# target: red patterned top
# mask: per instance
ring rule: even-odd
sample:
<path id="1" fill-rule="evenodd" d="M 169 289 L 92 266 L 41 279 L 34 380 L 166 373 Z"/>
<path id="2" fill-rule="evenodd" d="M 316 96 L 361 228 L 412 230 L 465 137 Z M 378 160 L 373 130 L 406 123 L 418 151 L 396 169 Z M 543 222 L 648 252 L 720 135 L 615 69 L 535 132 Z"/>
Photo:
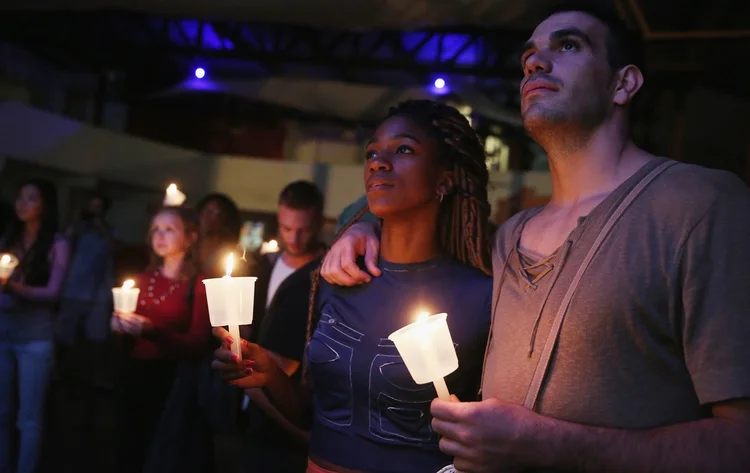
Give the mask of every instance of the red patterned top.
<path id="1" fill-rule="evenodd" d="M 171 359 L 184 359 L 201 353 L 209 348 L 212 335 L 207 303 L 205 286 L 202 281 L 203 277 L 196 278 L 192 290 L 192 294 L 189 298 L 189 283 L 166 278 L 158 271 L 150 271 L 134 277 L 135 285 L 140 291 L 136 313 L 149 319 L 155 327 L 153 331 L 140 337 L 136 337 L 131 352 L 132 357 L 142 359 L 166 358 Z"/>

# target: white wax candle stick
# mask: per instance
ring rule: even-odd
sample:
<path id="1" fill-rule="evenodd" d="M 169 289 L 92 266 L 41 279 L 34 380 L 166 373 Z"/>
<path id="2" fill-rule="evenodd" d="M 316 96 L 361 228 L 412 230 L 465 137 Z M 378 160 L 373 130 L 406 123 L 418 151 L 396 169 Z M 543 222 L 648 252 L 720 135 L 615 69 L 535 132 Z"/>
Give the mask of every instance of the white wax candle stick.
<path id="1" fill-rule="evenodd" d="M 241 342 L 241 338 L 239 325 L 235 324 L 230 324 L 229 327 L 230 334 L 233 340 L 231 346 L 232 351 L 237 357 L 240 362 L 242 359 Z"/>
<path id="2" fill-rule="evenodd" d="M 439 378 L 438 380 L 434 380 L 433 382 L 439 399 L 443 401 L 450 401 L 450 393 L 444 378 Z"/>
<path id="3" fill-rule="evenodd" d="M 239 317 L 238 296 L 238 287 L 235 279 L 228 275 L 223 278 L 225 299 L 225 309 L 227 312 L 228 326 L 232 340 L 231 348 L 233 353 L 237 356 L 239 362 L 242 360 L 242 356 L 240 342 Z M 230 269 L 227 273 L 231 273 Z"/>

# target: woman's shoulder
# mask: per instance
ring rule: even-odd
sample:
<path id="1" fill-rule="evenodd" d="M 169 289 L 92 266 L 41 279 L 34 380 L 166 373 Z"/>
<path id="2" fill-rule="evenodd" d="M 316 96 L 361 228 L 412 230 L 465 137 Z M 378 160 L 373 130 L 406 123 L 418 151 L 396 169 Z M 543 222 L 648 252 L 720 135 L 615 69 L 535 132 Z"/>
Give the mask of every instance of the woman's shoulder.
<path id="1" fill-rule="evenodd" d="M 316 299 L 319 300 L 327 296 L 339 293 L 345 293 L 350 287 L 336 285 L 329 283 L 322 277 L 318 275 L 318 282 L 316 292 Z"/>
<path id="2" fill-rule="evenodd" d="M 455 261 L 451 266 L 447 268 L 451 283 L 451 288 L 459 294 L 462 301 L 475 303 L 482 307 L 490 305 L 491 303 L 493 287 L 493 277 L 476 268 L 465 265 Z"/>
<path id="3" fill-rule="evenodd" d="M 316 307 L 320 308 L 324 305 L 328 305 L 332 304 L 336 306 L 343 304 L 348 305 L 355 303 L 361 303 L 363 299 L 367 299 L 372 295 L 374 290 L 377 295 L 378 291 L 379 282 L 378 278 L 372 278 L 371 282 L 365 284 L 352 286 L 342 286 L 329 283 L 322 277 L 318 276 L 318 280 L 315 295 L 315 299 Z"/>
<path id="4" fill-rule="evenodd" d="M 485 273 L 479 269 L 459 262 L 454 260 L 446 260 L 443 264 L 443 268 L 458 284 L 465 285 L 474 285 L 478 284 L 483 285 L 492 285 L 493 276 Z"/>

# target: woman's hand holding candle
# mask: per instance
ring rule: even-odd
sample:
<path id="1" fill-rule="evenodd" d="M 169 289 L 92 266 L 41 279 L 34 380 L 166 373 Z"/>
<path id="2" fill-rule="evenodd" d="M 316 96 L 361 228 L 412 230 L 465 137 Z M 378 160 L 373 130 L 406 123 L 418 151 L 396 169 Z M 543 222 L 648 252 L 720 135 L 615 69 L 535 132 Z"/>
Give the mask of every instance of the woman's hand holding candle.
<path id="1" fill-rule="evenodd" d="M 123 334 L 124 332 L 123 333 L 122 323 L 120 318 L 117 313 L 113 313 L 111 318 L 110 325 L 110 330 L 115 333 L 119 334 Z"/>
<path id="2" fill-rule="evenodd" d="M 270 378 L 282 372 L 266 350 L 258 345 L 250 343 L 242 339 L 238 341 L 242 351 L 240 358 L 232 351 L 232 344 L 236 341 L 227 330 L 221 327 L 215 327 L 213 331 L 214 336 L 222 341 L 222 347 L 215 351 L 215 359 L 212 363 L 212 368 L 220 373 L 227 382 L 242 389 L 266 387 Z"/>
<path id="3" fill-rule="evenodd" d="M 11 254 L 5 253 L 0 256 L 0 287 L 5 286 L 19 262 L 17 258 Z"/>
<path id="4" fill-rule="evenodd" d="M 114 312 L 112 326 L 115 331 L 126 333 L 133 336 L 139 336 L 152 330 L 153 330 L 153 323 L 147 318 L 138 314 L 123 312 Z"/>

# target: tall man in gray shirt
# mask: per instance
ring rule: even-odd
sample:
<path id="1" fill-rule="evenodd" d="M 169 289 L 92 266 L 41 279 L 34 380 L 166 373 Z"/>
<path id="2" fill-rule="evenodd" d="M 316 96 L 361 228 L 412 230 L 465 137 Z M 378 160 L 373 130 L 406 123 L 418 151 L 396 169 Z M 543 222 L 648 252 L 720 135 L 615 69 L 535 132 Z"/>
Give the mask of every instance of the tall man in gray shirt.
<path id="1" fill-rule="evenodd" d="M 442 435 L 441 448 L 455 458 L 455 468 L 465 473 L 540 471 L 639 473 L 733 472 L 750 471 L 750 244 L 750 190 L 733 175 L 658 158 L 636 147 L 629 138 L 629 108 L 643 83 L 637 43 L 616 19 L 587 8 L 564 8 L 550 15 L 537 27 L 523 51 L 522 114 L 526 130 L 547 151 L 554 189 L 550 204 L 521 212 L 501 227 L 496 235 L 494 253 L 495 286 L 492 333 L 486 358 L 481 402 L 433 402 L 433 428 Z M 335 284 L 366 282 L 371 277 L 355 266 L 353 254 L 365 254 L 368 271 L 376 276 L 377 241 L 369 224 L 354 226 L 329 252 L 322 275 Z M 623 211 L 603 240 L 598 238 L 620 205 L 642 181 L 645 187 Z M 558 332 L 555 322 L 560 307 L 568 307 Z M 587 271 L 576 278 L 594 248 Z M 568 306 L 564 300 L 571 286 L 575 288 Z M 543 355 L 549 345 L 551 355 L 546 365 Z"/>

